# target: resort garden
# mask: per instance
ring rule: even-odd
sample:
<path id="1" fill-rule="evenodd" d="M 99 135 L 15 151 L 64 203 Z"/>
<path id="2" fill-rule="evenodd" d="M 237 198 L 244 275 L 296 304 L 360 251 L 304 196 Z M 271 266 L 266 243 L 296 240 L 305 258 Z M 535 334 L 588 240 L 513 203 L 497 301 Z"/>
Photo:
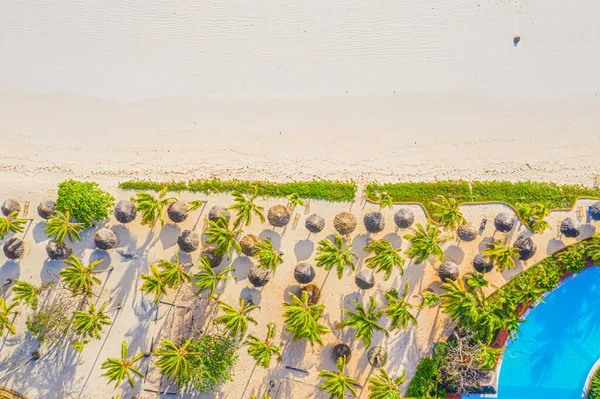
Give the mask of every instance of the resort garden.
<path id="1" fill-rule="evenodd" d="M 460 182 L 368 184 L 362 195 L 354 183 L 340 182 L 281 183 L 210 180 L 168 183 L 122 182 L 119 201 L 94 183 L 69 180 L 59 184 L 56 198 L 40 201 L 35 218 L 28 215 L 29 204 L 10 199 L 3 202 L 0 230 L 6 269 L 19 270 L 15 279 L 0 273 L 0 333 L 3 347 L 23 348 L 0 359 L 0 386 L 26 377 L 46 362 L 56 363 L 59 357 L 73 370 L 79 358 L 89 359 L 84 382 L 76 386 L 81 396 L 90 380 L 103 379 L 107 388 L 92 397 L 164 394 L 218 396 L 224 386 L 236 385 L 236 397 L 274 398 L 295 397 L 289 387 L 300 383 L 328 398 L 362 397 L 371 399 L 434 398 L 451 394 L 495 392 L 496 369 L 506 341 L 518 335 L 524 311 L 537 303 L 564 278 L 600 261 L 600 237 L 589 228 L 600 218 L 600 201 L 589 199 L 589 209 L 568 211 L 565 217 L 550 215 L 557 208 L 574 208 L 579 197 L 600 198 L 598 189 L 540 183 Z M 43 278 L 29 278 L 22 270 L 40 270 L 27 261 L 41 244 L 45 249 Z M 489 201 L 504 202 L 496 205 L 467 205 Z M 108 288 L 117 273 L 121 273 L 121 280 Z M 126 339 L 111 341 L 113 334 Z"/>

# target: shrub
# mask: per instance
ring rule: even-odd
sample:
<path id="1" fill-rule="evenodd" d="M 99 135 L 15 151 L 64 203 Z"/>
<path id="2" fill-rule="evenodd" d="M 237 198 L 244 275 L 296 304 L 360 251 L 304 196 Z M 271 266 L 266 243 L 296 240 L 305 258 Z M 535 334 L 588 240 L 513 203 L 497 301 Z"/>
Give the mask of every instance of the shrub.
<path id="1" fill-rule="evenodd" d="M 189 350 L 195 354 L 190 359 L 190 371 L 188 375 L 178 377 L 177 382 L 179 386 L 187 386 L 187 389 L 194 389 L 200 392 L 214 392 L 224 383 L 232 380 L 234 367 L 239 357 L 235 341 L 229 337 L 212 335 L 204 335 L 190 342 Z"/>
<path id="2" fill-rule="evenodd" d="M 68 180 L 59 184 L 58 193 L 55 210 L 65 214 L 68 213 L 79 223 L 83 223 L 86 228 L 91 226 L 93 221 L 102 221 L 108 218 L 114 205 L 114 198 L 108 193 L 100 189 L 97 183 L 93 182 L 84 182 L 72 180 Z"/>
<path id="3" fill-rule="evenodd" d="M 444 398 L 445 392 L 441 387 L 439 379 L 438 359 L 434 357 L 426 357 L 418 364 L 416 374 L 410 382 L 407 393 L 407 396 L 413 398 Z"/>

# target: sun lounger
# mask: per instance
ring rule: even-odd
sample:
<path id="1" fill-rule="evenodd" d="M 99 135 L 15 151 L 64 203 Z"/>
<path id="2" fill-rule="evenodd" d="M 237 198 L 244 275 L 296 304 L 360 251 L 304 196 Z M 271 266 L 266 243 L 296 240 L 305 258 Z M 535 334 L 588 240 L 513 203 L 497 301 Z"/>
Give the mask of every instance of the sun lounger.
<path id="1" fill-rule="evenodd" d="M 29 201 L 25 201 L 24 206 L 23 212 L 23 216 L 27 216 L 29 211 L 30 203 Z"/>
<path id="2" fill-rule="evenodd" d="M 310 211 L 310 207 L 311 203 L 310 199 L 307 199 L 305 203 L 305 214 L 308 214 Z"/>
<path id="3" fill-rule="evenodd" d="M 300 214 L 298 213 L 296 213 L 292 226 L 292 230 L 295 230 L 299 222 L 300 216 Z"/>
<path id="4" fill-rule="evenodd" d="M 585 213 L 584 215 L 583 207 L 579 206 L 577 209 L 577 216 L 579 220 L 581 220 L 585 218 Z"/>

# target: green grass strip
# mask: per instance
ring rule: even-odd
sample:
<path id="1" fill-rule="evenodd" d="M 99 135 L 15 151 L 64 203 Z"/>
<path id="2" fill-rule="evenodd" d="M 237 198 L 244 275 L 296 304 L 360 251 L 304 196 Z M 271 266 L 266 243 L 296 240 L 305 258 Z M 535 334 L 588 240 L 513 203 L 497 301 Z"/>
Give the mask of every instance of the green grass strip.
<path id="1" fill-rule="evenodd" d="M 377 203 L 376 192 L 380 190 L 387 191 L 396 203 L 421 203 L 430 216 L 432 210 L 430 204 L 439 194 L 449 198 L 456 198 L 460 203 L 502 202 L 514 207 L 519 203 L 544 203 L 550 210 L 565 209 L 571 209 L 574 205 L 577 198 L 581 197 L 600 198 L 600 189 L 573 184 L 561 185 L 553 183 L 535 182 L 482 182 L 478 181 L 472 182 L 470 186 L 468 182 L 463 180 L 455 181 L 421 182 L 412 183 L 408 182 L 387 184 L 369 183 L 366 189 L 367 199 Z"/>
<path id="2" fill-rule="evenodd" d="M 282 183 L 276 183 L 264 181 L 203 179 L 186 182 L 156 182 L 141 180 L 123 182 L 119 184 L 120 189 L 143 191 L 159 191 L 168 186 L 169 191 L 179 192 L 184 191 L 208 193 L 225 193 L 237 190 L 247 192 L 254 186 L 258 187 L 258 194 L 265 197 L 277 197 L 282 198 L 296 192 L 301 198 L 326 200 L 336 202 L 351 202 L 355 197 L 357 188 L 355 182 L 327 181 L 317 181 Z"/>

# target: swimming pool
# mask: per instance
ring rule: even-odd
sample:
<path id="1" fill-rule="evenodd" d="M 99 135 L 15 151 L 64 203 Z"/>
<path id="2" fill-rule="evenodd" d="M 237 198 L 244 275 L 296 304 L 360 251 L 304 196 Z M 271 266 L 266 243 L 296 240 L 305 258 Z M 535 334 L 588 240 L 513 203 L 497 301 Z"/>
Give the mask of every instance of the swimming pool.
<path id="1" fill-rule="evenodd" d="M 570 399 L 581 398 L 587 376 L 600 356 L 600 267 L 592 267 L 566 280 L 555 290 L 546 296 L 544 300 L 525 317 L 527 321 L 521 325 L 518 339 L 508 345 L 501 365 L 498 392 L 498 399 Z"/>

